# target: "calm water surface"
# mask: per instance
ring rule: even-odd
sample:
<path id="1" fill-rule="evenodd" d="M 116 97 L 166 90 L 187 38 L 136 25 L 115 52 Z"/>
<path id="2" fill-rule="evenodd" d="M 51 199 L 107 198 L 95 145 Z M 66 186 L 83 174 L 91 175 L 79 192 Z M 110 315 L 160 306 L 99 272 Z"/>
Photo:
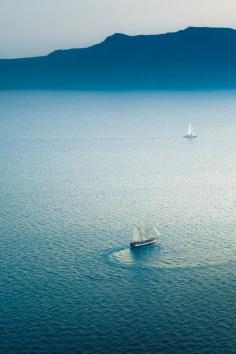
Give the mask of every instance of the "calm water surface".
<path id="1" fill-rule="evenodd" d="M 0 353 L 7 353 L 200 353 L 236 353 L 236 91 L 208 93 L 87 93 L 65 92 L 0 92 L 0 299 L 1 309 L 0 324 Z M 133 225 L 141 221 L 158 224 L 161 232 L 159 245 L 131 253 L 128 247 Z M 187 141 L 183 138 L 190 120 L 199 136 L 195 141 Z"/>

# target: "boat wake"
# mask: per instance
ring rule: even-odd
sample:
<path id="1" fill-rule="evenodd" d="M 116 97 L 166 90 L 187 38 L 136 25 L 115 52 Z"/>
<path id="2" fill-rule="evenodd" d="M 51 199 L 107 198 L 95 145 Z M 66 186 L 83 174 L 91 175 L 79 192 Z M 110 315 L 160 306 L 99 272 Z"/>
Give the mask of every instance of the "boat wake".
<path id="1" fill-rule="evenodd" d="M 201 256 L 198 260 L 192 259 L 191 254 L 177 254 L 173 255 L 173 253 L 168 251 L 163 245 L 159 244 L 145 247 L 131 249 L 127 247 L 120 248 L 116 250 L 109 254 L 110 261 L 115 262 L 123 266 L 134 267 L 138 266 L 143 268 L 172 269 L 178 269 L 199 268 L 220 265 L 236 261 L 235 257 L 223 259 L 216 259 L 210 256 L 201 258 Z"/>

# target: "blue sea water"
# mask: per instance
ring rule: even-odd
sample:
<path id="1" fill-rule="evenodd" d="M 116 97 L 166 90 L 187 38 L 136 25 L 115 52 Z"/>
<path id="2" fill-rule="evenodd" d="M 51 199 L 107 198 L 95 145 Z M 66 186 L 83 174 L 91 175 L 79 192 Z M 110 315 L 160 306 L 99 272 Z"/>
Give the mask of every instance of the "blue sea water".
<path id="1" fill-rule="evenodd" d="M 197 92 L 193 93 L 157 92 L 96 93 L 92 92 L 0 92 L 0 307 L 0 353 L 130 353 L 236 353 L 236 114 L 236 92 Z M 158 224 L 161 232 L 158 246 L 131 252 L 128 247 L 133 225 L 142 222 Z M 183 139 L 189 120 L 199 136 L 194 142 Z"/>

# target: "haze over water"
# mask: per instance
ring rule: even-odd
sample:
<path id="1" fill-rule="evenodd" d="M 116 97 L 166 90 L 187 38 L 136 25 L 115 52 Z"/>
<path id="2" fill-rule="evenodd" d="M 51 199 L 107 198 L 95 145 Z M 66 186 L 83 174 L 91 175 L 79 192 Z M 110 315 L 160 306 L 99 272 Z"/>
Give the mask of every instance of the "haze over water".
<path id="1" fill-rule="evenodd" d="M 0 320 L 0 351 L 4 353 L 185 353 L 235 353 L 236 337 L 235 273 L 236 269 L 236 158 L 236 92 L 128 92 L 124 93 L 66 92 L 29 92 L 0 92 L 0 193 L 1 197 L 0 220 L 0 263 L 1 267 L 0 298 L 2 309 Z M 158 246 L 131 253 L 128 247 L 133 225 L 142 221 L 159 225 L 161 233 Z M 198 137 L 192 142 L 182 138 L 186 132 L 190 120 Z"/>

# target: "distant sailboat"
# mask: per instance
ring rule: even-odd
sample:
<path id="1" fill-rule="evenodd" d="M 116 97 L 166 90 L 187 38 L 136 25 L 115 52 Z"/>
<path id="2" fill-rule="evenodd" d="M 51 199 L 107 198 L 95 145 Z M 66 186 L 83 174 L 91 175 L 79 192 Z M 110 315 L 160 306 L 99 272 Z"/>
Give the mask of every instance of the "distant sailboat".
<path id="1" fill-rule="evenodd" d="M 197 137 L 197 136 L 194 132 L 191 125 L 191 122 L 190 122 L 188 127 L 188 131 L 187 135 L 184 136 L 184 138 L 193 139 Z"/>
<path id="2" fill-rule="evenodd" d="M 139 226 L 134 226 L 134 231 L 132 240 L 130 243 L 130 248 L 133 249 L 137 247 L 145 246 L 153 244 L 157 242 L 157 235 L 159 235 L 159 231 L 158 230 L 155 226 L 151 227 L 141 225 Z"/>

